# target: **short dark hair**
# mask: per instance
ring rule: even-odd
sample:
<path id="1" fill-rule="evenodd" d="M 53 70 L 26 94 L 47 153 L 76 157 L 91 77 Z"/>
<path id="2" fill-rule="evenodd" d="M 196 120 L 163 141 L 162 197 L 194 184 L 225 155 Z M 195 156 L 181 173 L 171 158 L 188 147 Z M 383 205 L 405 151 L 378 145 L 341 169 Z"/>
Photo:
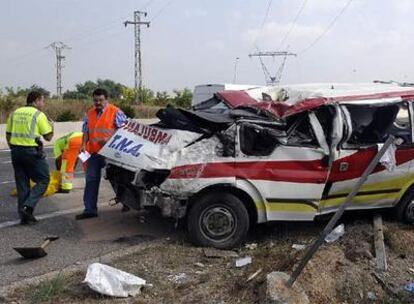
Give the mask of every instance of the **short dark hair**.
<path id="1" fill-rule="evenodd" d="M 41 98 L 42 94 L 38 91 L 30 91 L 27 96 L 26 102 L 28 105 L 32 104 L 39 98 Z"/>
<path id="2" fill-rule="evenodd" d="M 107 97 L 108 99 L 108 91 L 102 88 L 98 88 L 94 90 L 92 94 L 92 96 L 99 96 L 104 95 L 106 99 Z"/>

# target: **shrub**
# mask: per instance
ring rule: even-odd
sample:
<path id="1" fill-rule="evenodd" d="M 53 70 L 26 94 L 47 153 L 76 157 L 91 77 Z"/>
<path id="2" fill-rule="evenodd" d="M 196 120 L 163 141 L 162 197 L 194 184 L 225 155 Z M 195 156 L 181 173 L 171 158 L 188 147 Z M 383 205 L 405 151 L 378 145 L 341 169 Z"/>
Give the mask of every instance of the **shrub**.
<path id="1" fill-rule="evenodd" d="M 70 110 L 65 110 L 59 114 L 56 119 L 57 122 L 61 122 L 74 121 L 78 120 L 75 114 Z"/>
<path id="2" fill-rule="evenodd" d="M 136 115 L 135 110 L 132 106 L 126 103 L 121 103 L 120 102 L 119 107 L 124 113 L 128 118 L 135 118 Z"/>

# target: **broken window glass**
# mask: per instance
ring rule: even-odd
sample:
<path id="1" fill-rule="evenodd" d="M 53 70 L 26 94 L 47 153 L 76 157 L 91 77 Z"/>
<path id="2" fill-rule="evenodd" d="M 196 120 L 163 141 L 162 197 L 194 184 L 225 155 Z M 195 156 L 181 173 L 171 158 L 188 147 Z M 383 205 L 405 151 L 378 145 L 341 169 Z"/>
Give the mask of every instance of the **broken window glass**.
<path id="1" fill-rule="evenodd" d="M 376 144 L 385 142 L 390 133 L 398 133 L 396 127 L 397 116 L 400 116 L 403 121 L 404 113 L 404 104 L 394 104 L 385 106 L 359 105 L 348 105 L 346 107 L 350 114 L 352 126 L 352 132 L 346 146 L 360 146 Z M 407 137 L 411 135 L 410 131 L 406 124 L 403 131 L 399 132 L 401 136 Z"/>
<path id="2" fill-rule="evenodd" d="M 279 142 L 278 138 L 282 138 L 286 136 L 284 132 L 271 127 L 259 125 L 260 124 L 248 123 L 247 122 L 242 124 L 240 131 L 240 140 L 241 150 L 245 155 L 254 156 L 267 156 L 271 154 L 274 150 Z"/>
<path id="3" fill-rule="evenodd" d="M 287 131 L 286 129 L 287 136 L 286 141 L 286 145 L 294 146 L 317 147 L 319 146 L 315 135 L 309 121 L 308 113 L 301 113 L 287 118 Z"/>
<path id="4" fill-rule="evenodd" d="M 408 144 L 412 143 L 412 136 L 411 131 L 410 116 L 407 103 L 401 103 L 399 106 L 399 110 L 392 126 L 389 133 L 393 135 L 398 138 L 400 138 L 403 140 L 403 144 Z"/>

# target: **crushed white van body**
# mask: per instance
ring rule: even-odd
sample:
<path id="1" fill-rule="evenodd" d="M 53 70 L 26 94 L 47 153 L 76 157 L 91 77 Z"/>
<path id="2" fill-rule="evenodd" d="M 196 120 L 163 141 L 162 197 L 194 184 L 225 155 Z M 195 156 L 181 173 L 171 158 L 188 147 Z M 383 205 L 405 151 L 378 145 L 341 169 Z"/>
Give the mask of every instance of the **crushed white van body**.
<path id="1" fill-rule="evenodd" d="M 411 190 L 414 180 L 413 107 L 414 89 L 395 85 L 373 84 L 308 84 L 277 87 L 264 87 L 254 91 L 224 91 L 216 93 L 213 98 L 196 106 L 191 110 L 164 109 L 159 114 L 160 122 L 149 127 L 132 120 L 117 132 L 100 152 L 108 161 L 107 175 L 120 201 L 136 209 L 152 206 L 160 207 L 164 215 L 186 220 L 191 240 L 200 245 L 228 248 L 240 243 L 251 224 L 272 221 L 310 221 L 319 215 L 334 212 L 344 200 L 382 144 L 390 134 L 401 138 L 402 144 L 395 148 L 395 166 L 392 171 L 379 164 L 355 198 L 350 209 L 373 209 L 399 206 L 400 212 L 405 219 L 414 221 L 414 205 L 410 203 L 414 197 Z"/>

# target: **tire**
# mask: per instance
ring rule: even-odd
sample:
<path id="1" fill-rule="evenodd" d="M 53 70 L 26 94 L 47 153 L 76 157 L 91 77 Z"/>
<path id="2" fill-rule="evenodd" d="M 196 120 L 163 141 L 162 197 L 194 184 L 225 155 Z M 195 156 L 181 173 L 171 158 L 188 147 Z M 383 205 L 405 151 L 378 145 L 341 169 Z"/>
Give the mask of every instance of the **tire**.
<path id="1" fill-rule="evenodd" d="M 194 244 L 204 247 L 214 247 L 220 249 L 231 249 L 241 244 L 245 237 L 249 229 L 249 214 L 243 202 L 237 197 L 229 193 L 211 193 L 201 197 L 195 201 L 187 216 L 187 228 L 190 239 Z"/>
<path id="2" fill-rule="evenodd" d="M 402 198 L 398 204 L 396 208 L 397 219 L 403 222 L 414 223 L 414 188 L 409 188 Z"/>

